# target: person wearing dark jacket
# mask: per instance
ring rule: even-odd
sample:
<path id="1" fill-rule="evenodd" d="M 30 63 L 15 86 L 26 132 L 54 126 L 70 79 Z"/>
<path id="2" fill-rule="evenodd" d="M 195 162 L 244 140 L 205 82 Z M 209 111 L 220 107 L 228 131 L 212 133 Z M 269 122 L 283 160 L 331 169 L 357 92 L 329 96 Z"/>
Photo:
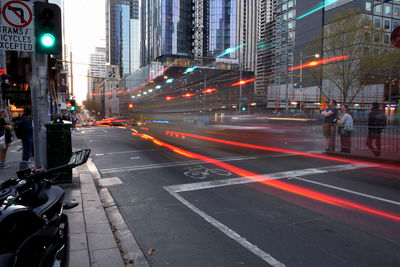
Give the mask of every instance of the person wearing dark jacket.
<path id="1" fill-rule="evenodd" d="M 367 147 L 373 152 L 376 157 L 379 157 L 381 153 L 381 135 L 383 130 L 386 126 L 387 117 L 386 116 L 382 110 L 380 109 L 379 105 L 380 104 L 376 102 L 372 104 L 371 112 L 369 113 L 368 122 L 368 135 L 366 143 Z"/>
<path id="2" fill-rule="evenodd" d="M 22 121 L 23 135 L 22 139 L 23 149 L 22 161 L 21 169 L 24 167 L 29 167 L 29 162 L 30 158 L 33 153 L 33 129 L 31 116 L 31 112 L 30 108 L 25 108 L 24 113 L 22 117 Z"/>
<path id="3" fill-rule="evenodd" d="M 1 109 L 0 112 L 0 127 L 1 137 L 4 133 L 6 145 L 5 149 L 0 151 L 0 168 L 9 168 L 10 166 L 5 162 L 6 160 L 6 156 L 9 144 L 12 142 L 12 134 L 11 132 L 12 128 L 8 120 L 8 113 L 6 109 Z"/>

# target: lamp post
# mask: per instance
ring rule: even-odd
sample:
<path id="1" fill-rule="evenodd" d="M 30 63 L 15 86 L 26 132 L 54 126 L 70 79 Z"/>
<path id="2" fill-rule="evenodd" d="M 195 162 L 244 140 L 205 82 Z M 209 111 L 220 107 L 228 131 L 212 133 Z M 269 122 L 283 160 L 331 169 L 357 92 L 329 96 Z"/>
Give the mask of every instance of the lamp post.
<path id="1" fill-rule="evenodd" d="M 303 101 L 303 96 L 302 79 L 302 71 L 303 65 L 302 67 L 303 63 L 303 56 L 302 51 L 300 51 L 300 100 L 301 104 L 304 104 L 302 103 Z M 318 54 L 314 54 L 316 55 L 312 55 L 306 56 L 304 57 L 305 59 L 307 58 L 311 58 L 313 57 L 318 58 L 321 56 Z M 301 106 L 301 111 L 302 109 L 302 105 Z"/>

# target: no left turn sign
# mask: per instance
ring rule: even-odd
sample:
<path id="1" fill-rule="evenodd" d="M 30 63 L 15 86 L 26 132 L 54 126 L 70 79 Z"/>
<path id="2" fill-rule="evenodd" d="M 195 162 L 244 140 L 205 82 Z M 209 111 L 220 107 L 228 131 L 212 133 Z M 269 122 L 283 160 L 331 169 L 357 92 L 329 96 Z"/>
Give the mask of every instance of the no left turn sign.
<path id="1" fill-rule="evenodd" d="M 10 1 L 4 4 L 2 8 L 2 14 L 4 21 L 10 25 L 10 26 L 18 28 L 23 28 L 29 26 L 32 21 L 33 17 L 32 11 L 30 7 L 26 4 L 25 3 L 20 1 L 14 0 L 15 1 Z"/>
<path id="2" fill-rule="evenodd" d="M 24 2 L 17 0 L 1 0 L 1 6 L 0 37 L 0 50 L 13 51 L 19 51 L 30 52 L 34 51 L 34 32 L 33 19 L 32 4 L 28 2 Z"/>

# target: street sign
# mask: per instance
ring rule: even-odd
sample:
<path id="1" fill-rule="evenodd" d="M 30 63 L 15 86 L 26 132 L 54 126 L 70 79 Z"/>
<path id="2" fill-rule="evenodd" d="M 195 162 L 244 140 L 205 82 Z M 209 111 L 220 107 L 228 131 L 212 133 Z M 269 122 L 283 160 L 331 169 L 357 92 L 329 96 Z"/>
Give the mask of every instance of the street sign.
<path id="1" fill-rule="evenodd" d="M 0 50 L 30 52 L 34 51 L 34 25 L 33 20 L 32 5 L 28 2 L 24 2 L 16 0 L 1 0 L 1 10 L 0 33 Z"/>
<path id="2" fill-rule="evenodd" d="M 395 28 L 391 34 L 391 35 L 390 39 L 393 46 L 400 48 L 400 26 L 399 26 Z"/>

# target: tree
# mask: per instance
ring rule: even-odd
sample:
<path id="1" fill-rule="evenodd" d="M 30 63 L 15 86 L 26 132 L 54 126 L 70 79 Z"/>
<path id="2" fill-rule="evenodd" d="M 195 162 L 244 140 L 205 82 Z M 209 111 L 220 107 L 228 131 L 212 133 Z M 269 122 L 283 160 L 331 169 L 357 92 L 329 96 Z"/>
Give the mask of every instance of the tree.
<path id="1" fill-rule="evenodd" d="M 97 116 L 100 113 L 102 113 L 102 109 L 98 102 L 94 100 L 84 100 L 82 103 L 86 108 Z"/>
<path id="2" fill-rule="evenodd" d="M 363 14 L 360 10 L 348 9 L 334 15 L 330 21 L 330 23 L 323 28 L 319 36 L 310 42 L 306 49 L 307 54 L 321 53 L 322 46 L 322 54 L 324 59 L 335 58 L 343 55 L 348 56 L 346 59 L 335 61 L 304 70 L 307 76 L 311 78 L 320 88 L 322 94 L 328 97 L 326 84 L 331 84 L 339 91 L 342 104 L 351 104 L 358 94 L 369 84 L 374 83 L 378 80 L 384 80 L 385 72 L 390 71 L 400 63 L 399 51 L 392 49 L 385 38 L 385 30 L 375 27 L 365 14 Z"/>

